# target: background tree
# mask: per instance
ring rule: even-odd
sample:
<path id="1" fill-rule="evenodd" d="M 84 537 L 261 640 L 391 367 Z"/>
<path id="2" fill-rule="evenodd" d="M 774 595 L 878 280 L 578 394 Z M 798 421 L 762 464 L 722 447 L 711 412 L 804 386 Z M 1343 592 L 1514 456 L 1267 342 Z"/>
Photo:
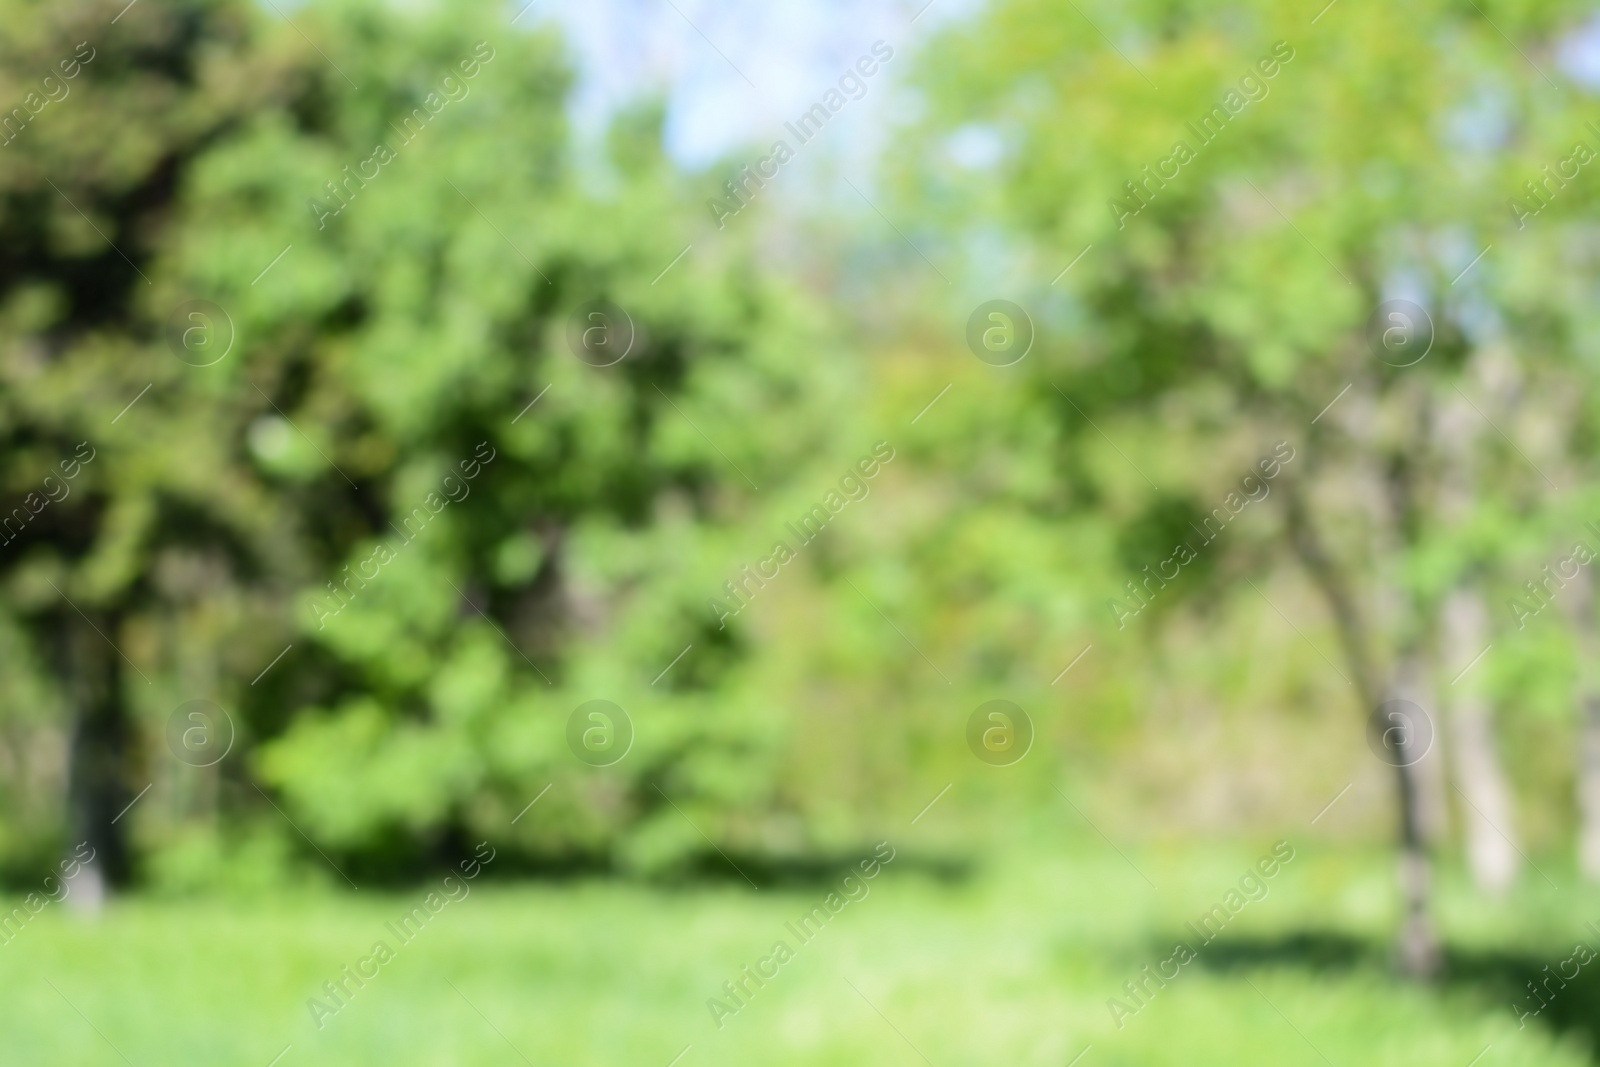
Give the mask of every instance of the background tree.
<path id="1" fill-rule="evenodd" d="M 1443 588 L 1417 569 L 1438 526 L 1438 461 L 1429 430 L 1472 350 L 1532 319 L 1565 342 L 1587 315 L 1576 292 L 1593 284 L 1588 271 L 1557 293 L 1528 282 L 1554 270 L 1553 247 L 1516 238 L 1507 198 L 1583 131 L 1578 98 L 1512 49 L 1493 27 L 1507 28 L 1524 52 L 1544 56 L 1581 14 L 1574 4 L 1464 9 L 1441 3 L 1398 12 L 1335 9 L 1318 15 L 1254 4 L 1232 8 L 1229 30 L 1191 4 L 1088 6 L 1070 15 L 1031 0 L 998 4 L 941 40 L 924 60 L 927 117 L 909 132 L 908 162 L 927 160 L 950 128 L 983 134 L 1002 147 L 992 167 L 976 176 L 1019 243 L 1064 264 L 1083 254 L 1056 298 L 1044 270 L 1031 284 L 1046 344 L 1036 367 L 1036 394 L 1084 438 L 1091 420 L 1152 416 L 1132 447 L 1132 465 L 1197 518 L 1264 441 L 1293 440 L 1304 458 L 1284 485 L 1283 545 L 1299 559 L 1325 601 L 1344 655 L 1343 678 L 1364 718 L 1390 698 L 1415 700 L 1432 713 L 1427 665 Z M 1399 961 L 1410 973 L 1429 973 L 1438 956 L 1426 909 L 1427 765 L 1402 758 L 1396 772 L 1404 905 Z M 1431 349 L 1423 362 L 1402 367 L 1369 344 L 1366 327 L 1385 298 L 1417 300 L 1431 315 Z M 960 184 L 919 164 L 901 175 L 935 209 L 958 202 Z M 1203 465 L 1183 462 L 1174 441 L 1195 437 L 1211 442 Z M 1465 269 L 1489 243 L 1501 256 Z M 1562 362 L 1571 350 L 1521 357 Z M 1563 190 L 1574 210 L 1589 201 Z"/>
<path id="2" fill-rule="evenodd" d="M 7 341 L 0 353 L 0 416 L 6 497 L 24 502 L 0 549 L 4 626 L 10 641 L 6 730 L 15 777 L 7 776 L 9 799 L 33 817 L 8 823 L 7 862 L 34 863 L 65 837 L 90 842 L 98 857 L 89 878 L 126 879 L 130 858 L 117 816 L 148 780 L 146 731 L 159 729 L 195 641 L 222 651 L 261 614 L 259 575 L 268 568 L 293 574 L 295 546 L 280 539 L 269 491 L 238 466 L 224 444 L 236 420 L 161 343 L 162 321 L 176 296 L 161 267 L 178 201 L 197 157 L 248 113 L 285 104 L 293 92 L 282 66 L 252 47 L 248 9 L 229 3 L 164 4 L 150 18 L 112 26 L 118 5 L 14 3 L 3 14 L 14 30 L 0 46 L 4 99 L 19 101 L 0 151 L 0 300 Z M 43 800 L 66 790 L 66 804 Z"/>
<path id="3" fill-rule="evenodd" d="M 197 2 L 109 31 L 116 10 L 89 4 L 37 20 L 7 69 L 30 70 L 100 32 L 94 72 L 4 150 L 8 355 L 8 486 L 21 498 L 84 438 L 98 450 L 62 504 L 52 504 L 4 553 L 9 626 L 24 663 L 55 647 L 55 672 L 16 676 L 15 691 L 72 715 L 73 830 L 98 846 L 116 880 L 130 873 L 123 832 L 136 826 L 164 878 L 182 879 L 303 846 L 258 791 L 270 784 L 317 846 L 367 867 L 398 870 L 516 813 L 557 775 L 564 817 L 519 823 L 527 856 L 660 866 L 699 856 L 706 841 L 669 806 L 668 790 L 693 809 L 749 811 L 743 841 L 778 800 L 750 753 L 775 741 L 741 696 L 706 702 L 739 657 L 739 641 L 705 605 L 728 577 L 729 543 L 779 526 L 749 506 L 757 490 L 779 491 L 824 430 L 818 338 L 802 300 L 751 270 L 741 245 L 717 240 L 660 153 L 658 109 L 624 115 L 598 164 L 575 163 L 562 110 L 569 78 L 551 35 L 508 32 L 498 4 L 403 13 L 369 2 L 296 13 L 296 30 L 246 7 Z M 615 699 L 651 726 L 620 771 L 591 771 L 566 751 L 566 716 L 588 698 Z M 198 769 L 172 759 L 163 736 L 173 709 L 193 698 L 220 704 L 239 736 L 228 761 Z M 17 765 L 33 762 L 61 734 L 46 710 L 7 716 Z M 594 300 L 621 306 L 608 323 L 626 359 L 578 349 Z M 14 828 L 19 866 L 62 831 L 44 810 Z M 113 827 L 122 809 L 154 779 L 158 801 Z M 653 689 L 650 682 L 689 644 L 695 652 Z M 372 574 L 379 544 L 396 553 Z"/>

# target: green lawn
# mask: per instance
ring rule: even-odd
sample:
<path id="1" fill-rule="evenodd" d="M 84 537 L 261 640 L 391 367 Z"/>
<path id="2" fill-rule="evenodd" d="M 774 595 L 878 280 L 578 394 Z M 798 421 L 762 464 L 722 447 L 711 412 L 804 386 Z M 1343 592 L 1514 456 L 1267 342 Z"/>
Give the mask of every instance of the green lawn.
<path id="1" fill-rule="evenodd" d="M 1565 893 L 1532 876 L 1513 900 L 1489 906 L 1446 877 L 1439 909 L 1455 955 L 1454 978 L 1430 990 L 1407 988 L 1388 977 L 1382 947 L 1392 905 L 1388 856 L 1302 845 L 1293 862 L 1120 1031 L 1105 1003 L 1142 967 L 1168 957 L 1185 924 L 1224 895 L 1267 846 L 1128 852 L 1156 888 L 1112 851 L 1084 841 L 1070 854 L 1018 853 L 957 884 L 930 877 L 905 851 L 805 945 L 784 926 L 824 899 L 828 886 L 753 890 L 742 882 L 670 892 L 614 883 L 496 884 L 491 869 L 404 946 L 385 926 L 426 894 L 364 891 L 234 901 L 132 900 L 86 923 L 53 904 L 0 951 L 0 1064 L 264 1067 L 289 1044 L 280 1067 L 377 1065 L 632 1064 L 665 1067 L 688 1045 L 680 1064 L 1065 1065 L 1091 1044 L 1080 1064 L 1372 1065 L 1465 1067 L 1489 1045 L 1478 1066 L 1585 1064 L 1600 1012 L 1599 960 L 1520 1032 L 1510 1004 L 1523 982 L 1570 955 L 1586 920 L 1600 920 L 1600 896 L 1574 891 L 1570 874 L 1541 863 Z M 306 1002 L 382 937 L 398 950 L 320 1031 Z M 783 938 L 796 952 L 719 1030 L 706 1001 Z"/>

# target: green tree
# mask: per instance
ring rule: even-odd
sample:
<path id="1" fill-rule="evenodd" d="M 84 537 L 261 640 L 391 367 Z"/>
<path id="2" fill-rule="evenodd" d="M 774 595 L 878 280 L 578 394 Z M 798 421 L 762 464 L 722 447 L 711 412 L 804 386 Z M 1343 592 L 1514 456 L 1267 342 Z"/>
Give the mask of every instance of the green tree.
<path id="1" fill-rule="evenodd" d="M 1198 516 L 1236 478 L 1220 455 L 1247 469 L 1261 442 L 1290 441 L 1303 458 L 1278 488 L 1284 506 L 1280 545 L 1298 558 L 1325 601 L 1343 652 L 1342 678 L 1364 718 L 1395 698 L 1429 707 L 1428 664 L 1443 598 L 1505 553 L 1512 537 L 1494 517 L 1532 496 L 1532 471 L 1494 434 L 1473 477 L 1471 517 L 1439 498 L 1450 447 L 1431 428 L 1441 407 L 1472 385 L 1475 352 L 1508 336 L 1541 343 L 1524 358 L 1552 368 L 1586 362 L 1589 270 L 1567 271 L 1574 233 L 1558 220 L 1593 203 L 1577 183 L 1550 184 L 1551 224 L 1541 233 L 1518 230 L 1527 217 L 1510 202 L 1587 134 L 1577 90 L 1543 58 L 1582 12 L 1573 4 L 1301 9 L 1249 3 L 1222 13 L 1195 3 L 1088 4 L 1068 13 L 1036 0 L 1009 0 L 938 38 L 922 61 L 926 116 L 909 131 L 901 182 L 964 234 L 962 207 L 991 204 L 1018 252 L 1041 271 L 1032 292 L 1051 293 L 1057 264 L 1083 257 L 1038 308 L 1044 341 L 1034 366 L 1036 394 L 1079 439 L 1094 439 L 1089 420 L 1124 420 L 1137 430 L 1132 462 Z M 1427 766 L 1406 758 L 1395 768 L 1405 904 L 1399 961 L 1412 974 L 1431 971 L 1438 957 L 1427 915 Z M 995 164 L 968 174 L 926 165 L 953 129 L 984 132 L 1003 148 Z M 1404 296 L 1424 305 L 1431 318 L 1385 338 L 1380 302 Z M 1425 336 L 1432 343 L 1425 360 L 1410 364 Z"/>
<path id="2" fill-rule="evenodd" d="M 160 265 L 189 170 L 208 144 L 258 109 L 280 107 L 292 96 L 281 71 L 249 45 L 249 9 L 228 2 L 156 5 L 120 21 L 115 3 L 48 5 L 17 1 L 0 12 L 12 28 L 0 48 L 0 92 L 8 108 L 0 137 L 0 449 L 8 518 L 0 558 L 6 652 L 4 726 L 17 774 L 5 829 L 7 861 L 34 863 L 65 834 L 90 842 L 98 854 L 90 878 L 123 880 L 131 862 L 117 817 L 148 779 L 147 736 L 157 737 L 194 641 L 222 651 L 262 613 L 253 578 L 267 568 L 293 573 L 293 545 L 280 539 L 268 491 L 235 463 L 226 446 L 237 417 L 161 344 L 163 320 L 179 298 Z"/>
<path id="3" fill-rule="evenodd" d="M 98 32 L 107 40 L 74 88 L 0 153 L 5 254 L 7 488 L 21 496 L 84 438 L 98 451 L 63 504 L 52 504 L 3 555 L 6 653 L 26 668 L 6 680 L 21 699 L 5 724 L 19 749 L 42 750 L 72 717 L 75 821 L 125 878 L 129 827 L 170 875 L 243 850 L 263 832 L 298 842 L 261 790 L 320 848 L 366 869 L 393 869 L 492 831 L 529 857 L 664 866 L 699 856 L 706 840 L 672 808 L 749 812 L 741 841 L 754 849 L 753 819 L 786 808 L 766 772 L 777 738 L 728 678 L 742 658 L 742 642 L 707 607 L 754 515 L 755 486 L 779 491 L 827 432 L 816 311 L 756 269 L 746 246 L 719 238 L 660 152 L 659 107 L 620 120 L 597 167 L 574 161 L 563 111 L 569 78 L 556 38 L 513 28 L 500 4 L 396 9 L 360 1 L 294 11 L 294 27 L 244 5 L 198 3 L 125 14 L 97 4 L 33 20 L 6 70 L 29 70 Z M 616 701 L 633 716 L 637 746 L 616 768 L 585 767 L 565 743 L 568 714 L 591 698 Z M 213 767 L 186 767 L 165 750 L 168 717 L 190 698 L 218 703 L 239 735 L 231 756 Z M 553 781 L 555 817 L 508 821 Z M 116 817 L 148 781 L 171 802 Z M 6 829 L 50 837 L 62 829 L 43 814 Z M 700 823 L 726 841 L 737 819 Z M 53 641 L 71 658 L 40 668 Z M 651 683 L 691 643 L 693 654 Z"/>

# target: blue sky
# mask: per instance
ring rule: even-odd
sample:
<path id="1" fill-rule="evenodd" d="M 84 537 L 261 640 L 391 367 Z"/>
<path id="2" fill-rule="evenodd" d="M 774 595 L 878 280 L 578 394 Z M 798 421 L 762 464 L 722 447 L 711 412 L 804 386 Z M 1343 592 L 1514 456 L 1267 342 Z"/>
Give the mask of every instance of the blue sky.
<path id="1" fill-rule="evenodd" d="M 526 18 L 560 24 L 577 54 L 581 80 L 572 111 L 580 129 L 594 131 L 619 104 L 653 90 L 663 93 L 668 101 L 667 150 L 680 164 L 699 168 L 739 147 L 767 144 L 782 133 L 782 126 L 814 103 L 875 40 L 882 39 L 894 47 L 897 60 L 885 69 L 890 78 L 902 75 L 916 46 L 936 24 L 974 6 L 973 0 L 936 0 L 918 15 L 926 0 L 811 0 L 807 2 L 735 3 L 722 0 L 537 0 Z M 851 156 L 875 143 L 888 97 L 878 76 L 864 100 L 852 103 L 841 133 L 830 132 L 831 148 Z"/>

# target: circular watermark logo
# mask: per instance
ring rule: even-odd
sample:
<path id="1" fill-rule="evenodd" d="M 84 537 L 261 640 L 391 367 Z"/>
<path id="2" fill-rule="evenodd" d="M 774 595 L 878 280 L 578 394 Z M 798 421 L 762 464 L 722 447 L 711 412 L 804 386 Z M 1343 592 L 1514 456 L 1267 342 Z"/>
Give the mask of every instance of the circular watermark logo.
<path id="1" fill-rule="evenodd" d="M 1034 738 L 1034 729 L 1030 717 L 1021 707 L 1011 701 L 996 699 L 985 702 L 973 711 L 968 720 L 966 730 L 967 745 L 977 759 L 990 766 L 1010 766 L 1020 761 L 1030 751 Z"/>
<path id="2" fill-rule="evenodd" d="M 1390 766 L 1408 766 L 1416 764 L 1428 754 L 1434 741 L 1434 726 L 1428 713 L 1415 703 L 1404 699 L 1391 699 L 1380 704 L 1369 717 L 1367 735 L 1369 748 L 1379 760 Z"/>
<path id="3" fill-rule="evenodd" d="M 616 703 L 601 698 L 581 703 L 567 719 L 566 738 L 568 747 L 580 761 L 593 767 L 607 767 L 619 762 L 630 751 L 634 738 L 633 724 L 627 713 Z"/>
<path id="4" fill-rule="evenodd" d="M 230 714 L 219 705 L 209 700 L 199 699 L 186 702 L 173 711 L 166 724 L 165 737 L 170 752 L 180 761 L 193 767 L 207 767 L 216 764 L 228 754 L 235 739 L 235 730 Z"/>
<path id="5" fill-rule="evenodd" d="M 572 313 L 567 322 L 567 340 L 572 353 L 590 366 L 607 367 L 619 362 L 628 355 L 636 340 L 636 331 L 631 318 L 625 310 L 610 301 L 596 300 L 583 304 Z"/>
<path id="6" fill-rule="evenodd" d="M 191 300 L 179 305 L 168 318 L 165 329 L 165 339 L 170 350 L 183 362 L 193 367 L 206 367 L 219 362 L 228 355 L 235 340 L 235 332 L 231 318 L 225 310 L 213 302 L 205 300 Z"/>
<path id="7" fill-rule="evenodd" d="M 1031 349 L 1034 338 L 1034 327 L 1028 314 L 1017 304 L 1004 300 L 991 300 L 980 305 L 973 311 L 967 323 L 966 338 L 969 348 L 977 358 L 989 365 L 999 367 L 1011 366 L 1023 359 Z"/>
<path id="8" fill-rule="evenodd" d="M 1392 367 L 1408 367 L 1421 361 L 1428 353 L 1434 341 L 1435 331 L 1431 317 L 1425 309 L 1414 302 L 1403 299 L 1390 299 L 1379 304 L 1368 320 L 1366 330 L 1368 343 L 1374 354 L 1383 362 Z"/>

